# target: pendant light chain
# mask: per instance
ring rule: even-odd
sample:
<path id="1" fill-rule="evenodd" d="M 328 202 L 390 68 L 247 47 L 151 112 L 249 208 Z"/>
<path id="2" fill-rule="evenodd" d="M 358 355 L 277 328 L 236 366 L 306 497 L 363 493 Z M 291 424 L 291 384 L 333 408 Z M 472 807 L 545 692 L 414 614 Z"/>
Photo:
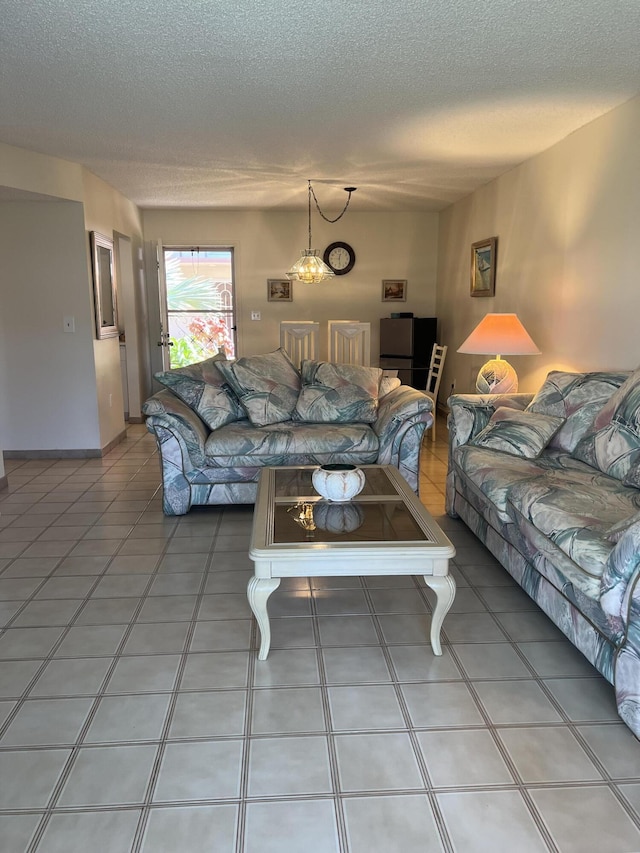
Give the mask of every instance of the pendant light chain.
<path id="1" fill-rule="evenodd" d="M 313 190 L 312 191 L 311 182 L 309 179 L 308 184 L 308 246 L 309 252 L 311 252 L 312 242 L 311 217 L 311 198 Z"/>
<path id="2" fill-rule="evenodd" d="M 344 189 L 348 193 L 348 197 L 345 206 L 339 215 L 333 219 L 327 217 L 322 211 L 314 191 L 311 185 L 311 181 L 309 179 L 309 191 L 310 195 L 309 200 L 309 206 L 312 194 L 318 212 L 324 220 L 330 223 L 334 223 L 340 220 L 347 210 L 350 202 L 352 193 L 356 188 L 349 187 Z"/>
<path id="3" fill-rule="evenodd" d="M 357 188 L 353 187 L 344 187 L 349 196 L 341 213 L 334 219 L 328 218 L 321 210 L 310 180 L 308 178 L 308 247 L 301 256 L 286 274 L 290 281 L 300 281 L 306 283 L 319 283 L 333 278 L 335 274 L 332 268 L 328 266 L 312 247 L 311 204 L 312 195 L 319 213 L 324 220 L 330 223 L 335 223 L 342 217 L 348 208 L 352 192 Z"/>

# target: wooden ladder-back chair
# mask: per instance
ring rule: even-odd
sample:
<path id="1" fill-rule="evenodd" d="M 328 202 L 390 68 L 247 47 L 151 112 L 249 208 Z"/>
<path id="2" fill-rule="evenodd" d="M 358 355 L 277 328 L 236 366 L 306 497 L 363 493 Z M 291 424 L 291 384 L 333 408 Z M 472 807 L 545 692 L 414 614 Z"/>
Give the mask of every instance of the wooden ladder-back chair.
<path id="1" fill-rule="evenodd" d="M 447 351 L 447 345 L 438 345 L 437 343 L 433 346 L 425 393 L 433 400 L 433 413 L 434 419 L 431 434 L 432 441 L 436 441 L 436 414 L 438 393 Z"/>

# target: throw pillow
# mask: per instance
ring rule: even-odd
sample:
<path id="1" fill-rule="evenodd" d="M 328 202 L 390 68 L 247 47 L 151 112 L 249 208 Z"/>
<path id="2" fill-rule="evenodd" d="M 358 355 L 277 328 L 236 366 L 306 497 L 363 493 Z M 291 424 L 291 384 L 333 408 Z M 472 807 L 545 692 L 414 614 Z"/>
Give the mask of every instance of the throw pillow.
<path id="1" fill-rule="evenodd" d="M 385 377 L 383 376 L 380 381 L 379 390 L 379 399 L 385 396 L 393 390 L 401 385 L 401 380 L 396 377 Z"/>
<path id="2" fill-rule="evenodd" d="M 579 442 L 571 455 L 612 477 L 623 480 L 640 460 L 640 368 L 633 373 L 628 378 L 612 396 L 596 417 L 590 430 Z"/>
<path id="3" fill-rule="evenodd" d="M 470 441 L 472 445 L 496 450 L 529 459 L 537 458 L 564 423 L 564 418 L 522 411 L 507 407 L 499 407 L 492 415 L 487 426 Z"/>
<path id="4" fill-rule="evenodd" d="M 212 358 L 180 368 L 154 374 L 157 381 L 168 388 L 197 413 L 210 429 L 214 430 L 224 425 L 245 418 L 244 412 L 217 366 L 227 358 L 223 351 Z"/>
<path id="5" fill-rule="evenodd" d="M 332 363 L 303 360 L 301 369 L 303 386 L 296 405 L 296 418 L 302 421 L 314 423 L 355 423 L 359 422 L 372 423 L 377 419 L 379 386 L 382 373 L 381 369 L 349 364 Z"/>
<path id="6" fill-rule="evenodd" d="M 241 358 L 234 362 L 228 361 L 218 362 L 217 366 L 222 373 L 237 396 L 253 426 L 263 426 L 290 420 L 296 405 L 300 388 L 300 375 L 284 350 L 280 348 L 268 354 Z"/>
<path id="7" fill-rule="evenodd" d="M 590 429 L 596 416 L 613 394 L 629 377 L 629 371 L 619 372 L 605 372 L 573 373 L 561 371 L 551 371 L 540 389 L 525 410 L 543 414 L 566 418 L 565 422 L 548 445 L 571 453 L 579 441 Z"/>

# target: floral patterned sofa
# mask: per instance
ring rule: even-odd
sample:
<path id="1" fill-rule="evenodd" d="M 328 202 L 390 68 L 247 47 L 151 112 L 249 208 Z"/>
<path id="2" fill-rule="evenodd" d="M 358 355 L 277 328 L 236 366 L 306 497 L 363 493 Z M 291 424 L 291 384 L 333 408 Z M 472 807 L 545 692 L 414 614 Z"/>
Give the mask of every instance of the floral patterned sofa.
<path id="1" fill-rule="evenodd" d="M 299 372 L 282 349 L 271 353 L 227 362 L 223 353 L 191 366 L 156 374 L 156 379 L 166 387 L 144 402 L 147 429 L 156 436 L 161 460 L 164 512 L 168 515 L 183 515 L 194 505 L 243 504 L 254 503 L 260 467 L 266 466 L 341 463 L 395 465 L 417 493 L 419 457 L 423 432 L 433 423 L 432 402 L 423 392 L 401 385 L 399 380 L 383 379 L 380 369 L 352 365 L 304 361 Z"/>
<path id="2" fill-rule="evenodd" d="M 640 730 L 640 369 L 634 372 L 550 373 L 540 391 L 535 395 L 455 395 L 450 398 L 447 513 L 454 517 L 460 516 L 530 596 L 598 670 L 614 685 L 619 715 L 638 737 Z"/>

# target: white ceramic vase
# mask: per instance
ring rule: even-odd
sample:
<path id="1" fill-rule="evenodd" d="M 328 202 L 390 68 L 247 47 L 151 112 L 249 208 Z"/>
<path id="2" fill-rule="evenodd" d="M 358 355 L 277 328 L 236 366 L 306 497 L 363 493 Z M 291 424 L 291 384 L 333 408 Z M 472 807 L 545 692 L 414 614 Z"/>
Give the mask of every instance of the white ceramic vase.
<path id="1" fill-rule="evenodd" d="M 318 493 L 327 500 L 335 502 L 342 502 L 350 500 L 362 491 L 366 482 L 364 472 L 355 465 L 337 463 L 324 465 L 316 469 L 312 475 L 312 484 Z"/>

